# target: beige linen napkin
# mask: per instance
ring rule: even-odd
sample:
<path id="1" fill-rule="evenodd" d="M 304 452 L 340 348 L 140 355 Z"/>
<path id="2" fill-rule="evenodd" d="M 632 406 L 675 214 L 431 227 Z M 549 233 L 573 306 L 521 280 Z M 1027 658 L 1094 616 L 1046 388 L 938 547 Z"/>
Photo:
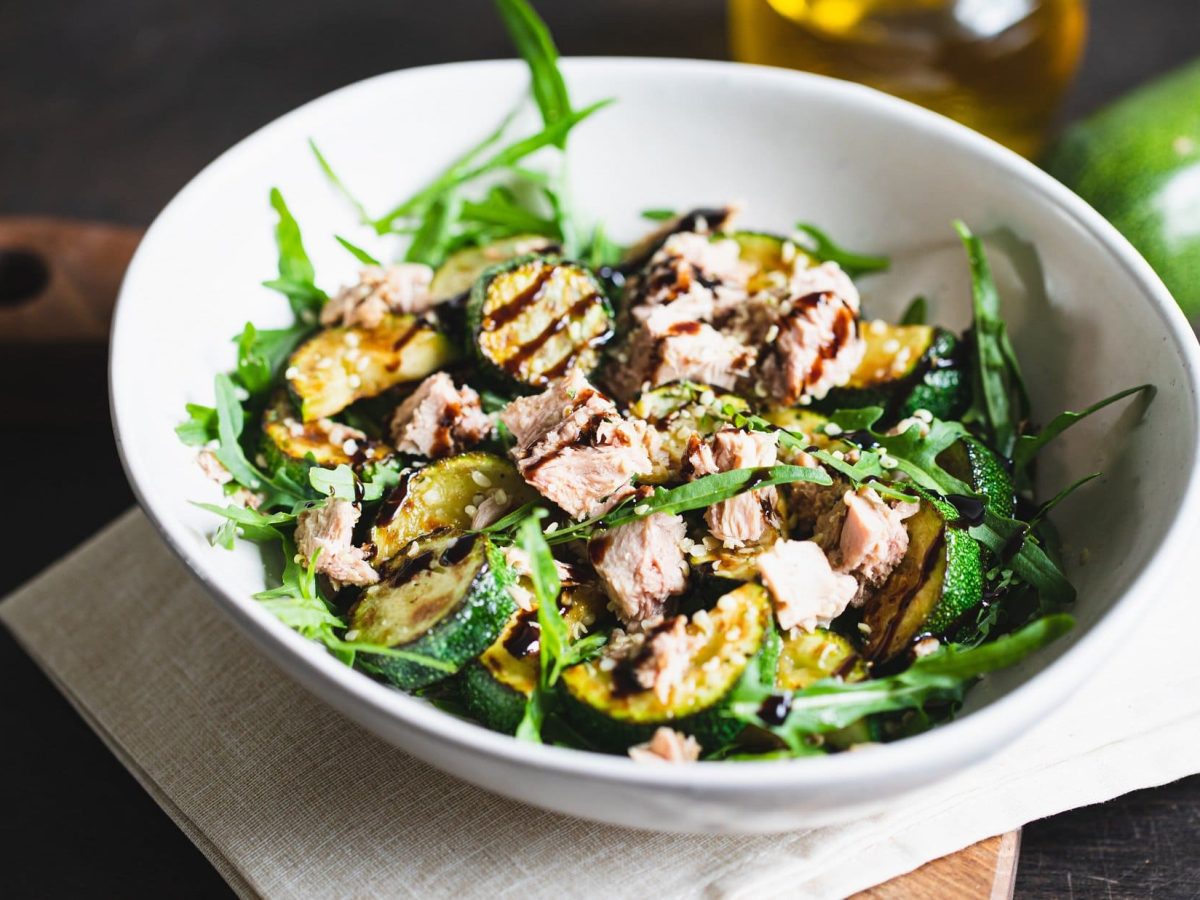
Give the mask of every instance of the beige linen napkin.
<path id="1" fill-rule="evenodd" d="M 879 815 L 842 825 L 771 836 L 722 837 L 654 834 L 621 829 L 555 815 L 488 794 L 416 761 L 336 714 L 283 676 L 229 625 L 135 510 L 0 605 L 0 617 L 128 768 L 196 843 L 240 895 L 272 897 L 585 896 L 841 897 L 1028 821 L 1200 771 L 1200 660 L 1161 652 L 1160 635 L 1200 630 L 1200 606 L 1184 583 L 1154 606 L 1144 626 L 1071 702 L 998 756 Z M 1153 685 L 1138 676 L 1153 658 Z"/>

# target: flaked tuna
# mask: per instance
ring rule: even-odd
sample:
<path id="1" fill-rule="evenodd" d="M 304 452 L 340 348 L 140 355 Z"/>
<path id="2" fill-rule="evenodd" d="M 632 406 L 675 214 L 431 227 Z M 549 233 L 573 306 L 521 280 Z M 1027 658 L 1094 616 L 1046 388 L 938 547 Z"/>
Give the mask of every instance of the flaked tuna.
<path id="1" fill-rule="evenodd" d="M 652 691 L 661 702 L 667 703 L 674 688 L 682 682 L 690 667 L 692 650 L 697 640 L 686 631 L 687 619 L 683 616 L 676 616 L 658 625 L 648 632 L 640 649 L 629 663 L 636 683 L 646 690 Z"/>
<path id="2" fill-rule="evenodd" d="M 306 562 L 316 554 L 315 570 L 342 584 L 365 585 L 376 583 L 380 577 L 367 562 L 364 550 L 352 544 L 353 532 L 360 515 L 360 509 L 350 501 L 332 497 L 324 506 L 305 510 L 298 515 L 295 536 L 298 553 Z"/>
<path id="3" fill-rule="evenodd" d="M 643 390 L 676 381 L 689 381 L 726 389 L 732 389 L 752 372 L 757 356 L 756 350 L 702 322 L 694 321 L 671 322 L 659 331 L 654 323 L 660 320 L 650 319 L 636 330 L 626 350 L 624 363 L 611 379 L 618 396 L 628 399 Z"/>
<path id="4" fill-rule="evenodd" d="M 776 465 L 777 459 L 777 442 L 774 434 L 727 429 L 716 433 L 705 441 L 695 434 L 689 441 L 685 467 L 693 478 L 737 469 Z M 729 547 L 739 547 L 761 540 L 771 527 L 779 524 L 776 509 L 778 495 L 775 486 L 742 493 L 712 505 L 705 511 L 705 520 L 713 536 Z"/>
<path id="5" fill-rule="evenodd" d="M 762 367 L 762 384 L 767 394 L 781 404 L 792 405 L 804 398 L 821 399 L 832 388 L 846 383 L 861 361 L 865 351 L 865 343 L 859 334 L 857 312 L 843 299 L 832 292 L 804 294 L 780 306 L 780 317 L 777 323 L 778 333 Z"/>
<path id="6" fill-rule="evenodd" d="M 551 385 L 540 395 L 515 399 L 500 414 L 501 421 L 509 428 L 517 442 L 512 452 L 520 473 L 535 489 L 577 518 L 599 514 L 633 492 L 630 482 L 634 475 L 649 473 L 652 468 L 651 455 L 659 436 L 643 422 L 622 419 L 613 401 L 590 385 L 582 374 L 575 370 Z"/>
<path id="7" fill-rule="evenodd" d="M 673 605 L 673 598 L 686 590 L 689 570 L 682 547 L 686 534 L 686 526 L 681 516 L 656 513 L 613 528 L 592 539 L 588 546 L 589 557 L 610 600 L 610 606 L 623 622 L 634 625 L 666 614 Z"/>
<path id="8" fill-rule="evenodd" d="M 872 589 L 879 588 L 903 558 L 908 547 L 909 537 L 904 521 L 919 510 L 918 504 L 905 502 L 887 503 L 873 488 L 861 487 L 857 490 L 845 490 L 839 503 L 832 505 L 818 520 L 814 539 L 829 551 L 832 562 L 837 570 L 855 576 L 863 588 L 855 599 L 856 606 Z"/>
<path id="9" fill-rule="evenodd" d="M 797 627 L 809 632 L 818 627 L 825 627 L 845 610 L 858 593 L 859 585 L 854 577 L 834 571 L 825 553 L 819 545 L 812 541 L 787 540 L 778 542 L 757 557 L 757 566 L 764 583 L 771 595 L 779 627 L 785 630 Z"/>
<path id="10" fill-rule="evenodd" d="M 659 726 L 649 741 L 629 747 L 628 754 L 634 761 L 641 763 L 685 763 L 698 761 L 701 751 L 701 746 L 694 736 L 687 735 L 665 726 Z"/>
<path id="11" fill-rule="evenodd" d="M 320 321 L 325 325 L 357 326 L 368 329 L 377 327 L 388 313 L 423 313 L 436 303 L 429 290 L 434 272 L 429 266 L 415 263 L 403 263 L 385 267 L 369 266 L 361 270 L 359 283 L 344 287 L 326 303 L 321 312 Z"/>
<path id="12" fill-rule="evenodd" d="M 491 431 L 491 420 L 483 413 L 478 393 L 467 385 L 457 389 L 451 377 L 444 372 L 438 372 L 425 379 L 412 394 L 399 405 L 393 415 L 390 427 L 395 447 L 402 452 L 439 458 L 458 453 L 484 439 Z"/>

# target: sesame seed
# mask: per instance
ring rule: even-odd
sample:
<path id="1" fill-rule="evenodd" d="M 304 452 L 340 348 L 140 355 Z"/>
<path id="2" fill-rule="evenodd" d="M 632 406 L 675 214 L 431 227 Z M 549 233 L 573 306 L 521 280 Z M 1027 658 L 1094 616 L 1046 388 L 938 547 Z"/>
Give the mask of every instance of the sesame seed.
<path id="1" fill-rule="evenodd" d="M 495 503 L 501 506 L 505 506 L 510 501 L 506 491 L 499 487 L 492 495 L 492 498 Z"/>
<path id="2" fill-rule="evenodd" d="M 322 370 L 330 368 L 333 363 L 333 359 L 328 357 L 320 357 L 316 364 L 316 368 Z"/>
<path id="3" fill-rule="evenodd" d="M 922 408 L 914 411 L 912 417 L 926 423 L 931 423 L 933 419 L 932 413 L 926 409 Z"/>
<path id="4" fill-rule="evenodd" d="M 715 394 L 712 390 L 706 389 L 699 395 L 699 401 L 701 404 L 706 406 L 712 404 L 715 399 Z"/>
<path id="5" fill-rule="evenodd" d="M 356 454 L 359 448 L 357 441 L 351 438 L 346 440 L 343 444 L 342 447 L 344 453 L 350 456 Z"/>
<path id="6" fill-rule="evenodd" d="M 779 334 L 779 328 L 777 324 L 772 324 L 769 328 L 765 336 L 765 343 L 771 343 L 775 341 Z"/>
<path id="7" fill-rule="evenodd" d="M 358 333 L 354 331 L 347 331 L 344 337 L 344 342 L 351 347 L 355 347 L 359 345 L 361 339 Z"/>
<path id="8" fill-rule="evenodd" d="M 809 395 L 804 395 L 799 398 L 799 405 L 803 406 L 807 406 L 811 405 L 812 401 L 812 397 Z"/>
<path id="9" fill-rule="evenodd" d="M 432 488 L 426 492 L 425 497 L 426 501 L 430 503 L 436 503 L 440 502 L 442 498 L 439 490 Z"/>
<path id="10" fill-rule="evenodd" d="M 298 377 L 300 373 L 298 367 L 293 365 L 288 367 L 285 372 L 285 376 L 288 380 L 292 380 Z"/>
<path id="11" fill-rule="evenodd" d="M 764 384 L 760 382 L 755 384 L 754 389 L 755 395 L 761 398 L 765 398 L 768 392 Z"/>
<path id="12" fill-rule="evenodd" d="M 886 333 L 887 329 L 887 323 L 879 319 L 871 321 L 868 326 L 868 330 L 873 334 L 880 335 Z"/>
<path id="13" fill-rule="evenodd" d="M 844 452 L 840 450 L 834 450 L 831 454 L 832 457 L 840 461 L 844 460 L 845 456 Z"/>
<path id="14" fill-rule="evenodd" d="M 785 240 L 781 247 L 781 258 L 783 262 L 788 263 L 792 262 L 795 258 L 796 254 L 796 247 L 793 242 Z"/>
<path id="15" fill-rule="evenodd" d="M 883 346 L 883 350 L 887 353 L 894 354 L 898 352 L 900 348 L 900 344 L 899 341 L 893 338 L 886 341 Z"/>
<path id="16" fill-rule="evenodd" d="M 472 504 L 468 504 L 464 507 L 464 511 L 470 516 L 474 516 L 478 511 L 477 505 Z"/>
<path id="17" fill-rule="evenodd" d="M 880 465 L 886 469 L 892 469 L 898 467 L 898 460 L 889 456 L 884 454 L 880 456 Z"/>
<path id="18" fill-rule="evenodd" d="M 734 641 L 738 640 L 742 635 L 741 629 L 734 627 L 726 630 L 726 636 L 729 640 Z"/>
<path id="19" fill-rule="evenodd" d="M 491 480 L 482 472 L 478 470 L 473 470 L 471 474 L 472 480 L 481 487 L 486 488 L 491 487 Z"/>
<path id="20" fill-rule="evenodd" d="M 615 669 L 617 662 L 613 657 L 602 657 L 599 662 L 598 665 L 601 671 L 608 672 Z"/>
<path id="21" fill-rule="evenodd" d="M 414 541 L 412 544 L 410 544 L 406 552 L 406 556 L 411 557 L 415 557 L 418 553 L 420 549 L 420 545 Z"/>
<path id="22" fill-rule="evenodd" d="M 650 510 L 650 506 L 647 504 L 637 504 L 633 510 L 636 516 L 643 516 L 647 514 Z"/>
<path id="23" fill-rule="evenodd" d="M 833 422 L 825 423 L 823 430 L 826 435 L 833 437 L 843 434 L 843 429 L 837 424 Z"/>
<path id="24" fill-rule="evenodd" d="M 354 641 L 358 638 L 360 633 L 358 629 L 349 629 L 345 634 L 345 640 L 350 641 Z"/>
<path id="25" fill-rule="evenodd" d="M 359 388 L 362 383 L 361 377 L 357 374 L 351 374 L 348 379 L 348 384 L 353 388 Z"/>
<path id="26" fill-rule="evenodd" d="M 922 639 L 915 644 L 913 648 L 914 655 L 918 658 L 924 657 L 929 655 L 936 651 L 940 646 L 939 640 L 935 637 L 930 636 Z"/>
<path id="27" fill-rule="evenodd" d="M 355 366 L 358 371 L 363 372 L 370 366 L 370 358 L 366 356 L 363 356 L 358 359 Z"/>
<path id="28" fill-rule="evenodd" d="M 872 629 L 868 623 L 864 622 L 859 622 L 857 626 L 858 630 L 864 635 L 870 635 Z"/>
<path id="29" fill-rule="evenodd" d="M 256 454 L 255 460 L 256 464 L 261 468 L 267 468 L 267 461 L 265 457 L 262 453 Z"/>
<path id="30" fill-rule="evenodd" d="M 550 534 L 556 531 L 559 527 L 559 522 L 550 522 L 544 530 L 544 534 Z"/>

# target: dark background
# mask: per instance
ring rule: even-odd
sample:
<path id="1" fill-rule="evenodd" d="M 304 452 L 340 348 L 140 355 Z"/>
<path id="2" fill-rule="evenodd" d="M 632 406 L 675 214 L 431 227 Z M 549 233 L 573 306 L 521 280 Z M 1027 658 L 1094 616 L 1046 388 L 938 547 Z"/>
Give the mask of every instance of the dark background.
<path id="1" fill-rule="evenodd" d="M 144 225 L 195 172 L 233 142 L 304 101 L 350 82 L 395 68 L 512 54 L 486 0 L 341 0 L 0 0 L 0 215 L 52 214 Z M 0 896 L 229 896 L 229 891 L 211 867 L 114 759 L 5 632 L 0 636 Z M 1025 828 L 1017 896 L 1200 897 L 1200 776 L 1032 824 Z M 73 416 L 69 403 L 58 427 L 30 429 L 0 417 L 0 462 L 9 514 L 5 517 L 0 594 L 6 593 L 132 504 L 105 419 Z M 1200 53 L 1199 0 L 1097 0 L 1084 68 L 1066 105 L 1064 120 L 1086 113 L 1145 80 Z M 540 6 L 564 53 L 718 57 L 726 55 L 722 0 L 541 0 Z M 102 365 L 78 362 L 79 410 L 103 407 Z M 2 392 L 36 389 L 36 372 L 30 372 L 30 387 L 5 384 Z"/>

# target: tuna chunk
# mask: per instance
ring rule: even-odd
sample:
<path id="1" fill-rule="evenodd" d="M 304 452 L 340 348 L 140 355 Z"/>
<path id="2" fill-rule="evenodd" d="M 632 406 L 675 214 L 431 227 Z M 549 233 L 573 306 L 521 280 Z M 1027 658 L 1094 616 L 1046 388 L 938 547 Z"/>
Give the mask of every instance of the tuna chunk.
<path id="1" fill-rule="evenodd" d="M 709 236 L 691 232 L 682 232 L 671 235 L 652 258 L 644 273 L 636 280 L 633 302 L 637 304 L 662 304 L 699 287 L 708 290 L 716 300 L 727 301 L 739 296 L 744 297 L 746 284 L 752 268 L 739 259 L 740 248 L 736 241 L 729 239 L 712 240 Z"/>
<path id="2" fill-rule="evenodd" d="M 702 441 L 697 434 L 690 438 L 684 467 L 695 477 L 738 469 L 775 465 L 777 461 L 777 442 L 773 434 L 726 429 L 715 434 L 707 441 Z M 729 547 L 739 547 L 761 540 L 769 528 L 778 524 L 776 509 L 778 495 L 775 486 L 749 491 L 711 505 L 705 512 L 705 520 L 713 536 Z"/>
<path id="3" fill-rule="evenodd" d="M 833 387 L 845 384 L 860 363 L 865 351 L 865 343 L 859 334 L 857 313 L 845 300 L 832 293 L 811 293 L 786 302 L 781 306 L 778 333 L 770 354 L 763 364 L 763 387 L 778 404 L 793 405 L 805 396 L 820 400 Z"/>
<path id="4" fill-rule="evenodd" d="M 359 326 L 368 329 L 378 327 L 387 313 L 423 313 L 436 304 L 429 291 L 434 271 L 428 266 L 412 262 L 384 267 L 368 266 L 362 270 L 357 284 L 343 288 L 327 302 L 321 313 L 320 322 L 327 325 Z"/>
<path id="5" fill-rule="evenodd" d="M 752 371 L 757 355 L 756 349 L 718 331 L 706 323 L 695 321 L 670 321 L 666 316 L 653 316 L 636 330 L 625 352 L 625 365 L 613 376 L 614 388 L 622 398 L 631 398 L 642 390 L 672 382 L 685 380 L 726 389 L 733 388 Z M 655 328 L 664 321 L 669 322 L 660 332 Z"/>
<path id="6" fill-rule="evenodd" d="M 660 726 L 654 733 L 648 742 L 632 746 L 628 750 L 629 757 L 638 763 L 684 763 L 698 761 L 702 747 L 692 735 L 685 735 L 666 726 Z"/>
<path id="7" fill-rule="evenodd" d="M 798 258 L 789 281 L 789 292 L 792 297 L 802 297 L 815 293 L 830 293 L 844 301 L 857 315 L 860 310 L 860 296 L 854 283 L 836 262 L 826 262 L 814 267 L 808 267 Z"/>
<path id="8" fill-rule="evenodd" d="M 302 511 L 298 517 L 295 538 L 298 552 L 306 561 L 319 551 L 315 565 L 316 571 L 324 574 L 334 581 L 342 584 L 365 585 L 376 583 L 380 577 L 365 560 L 366 552 L 352 545 L 353 530 L 360 516 L 360 509 L 350 501 L 335 498 L 329 500 L 325 506 Z"/>
<path id="9" fill-rule="evenodd" d="M 456 390 L 452 378 L 443 371 L 427 377 L 414 392 L 397 407 L 391 422 L 391 432 L 395 446 L 401 452 L 419 454 L 432 458 L 443 457 L 458 453 L 485 438 L 491 432 L 491 422 L 482 410 L 478 393 L 468 386 Z"/>
<path id="10" fill-rule="evenodd" d="M 909 537 L 904 521 L 916 513 L 919 507 L 916 503 L 887 503 L 872 488 L 861 488 L 857 491 L 849 490 L 842 495 L 841 502 L 834 505 L 819 519 L 814 539 L 829 550 L 832 561 L 838 571 L 854 575 L 861 582 L 862 589 L 855 601 L 856 606 L 869 591 L 881 586 L 907 552 Z"/>
<path id="11" fill-rule="evenodd" d="M 590 559 L 610 600 L 610 606 L 624 623 L 633 624 L 665 615 L 671 605 L 672 598 L 686 590 L 689 569 L 681 546 L 686 536 L 686 526 L 681 516 L 657 513 L 619 526 L 591 540 L 588 547 Z"/>
<path id="12" fill-rule="evenodd" d="M 796 627 L 809 631 L 826 626 L 844 611 L 858 592 L 860 586 L 854 577 L 835 572 L 821 547 L 813 541 L 779 541 L 757 558 L 757 565 L 762 578 L 772 597 L 779 627 L 786 630 Z"/>
<path id="13" fill-rule="evenodd" d="M 512 452 L 521 475 L 539 492 L 579 519 L 602 512 L 634 492 L 630 482 L 634 475 L 648 473 L 652 468 L 651 454 L 659 437 L 642 422 L 623 419 L 610 399 L 592 387 L 577 370 L 549 386 L 543 394 L 515 399 L 499 416 L 518 441 Z"/>

